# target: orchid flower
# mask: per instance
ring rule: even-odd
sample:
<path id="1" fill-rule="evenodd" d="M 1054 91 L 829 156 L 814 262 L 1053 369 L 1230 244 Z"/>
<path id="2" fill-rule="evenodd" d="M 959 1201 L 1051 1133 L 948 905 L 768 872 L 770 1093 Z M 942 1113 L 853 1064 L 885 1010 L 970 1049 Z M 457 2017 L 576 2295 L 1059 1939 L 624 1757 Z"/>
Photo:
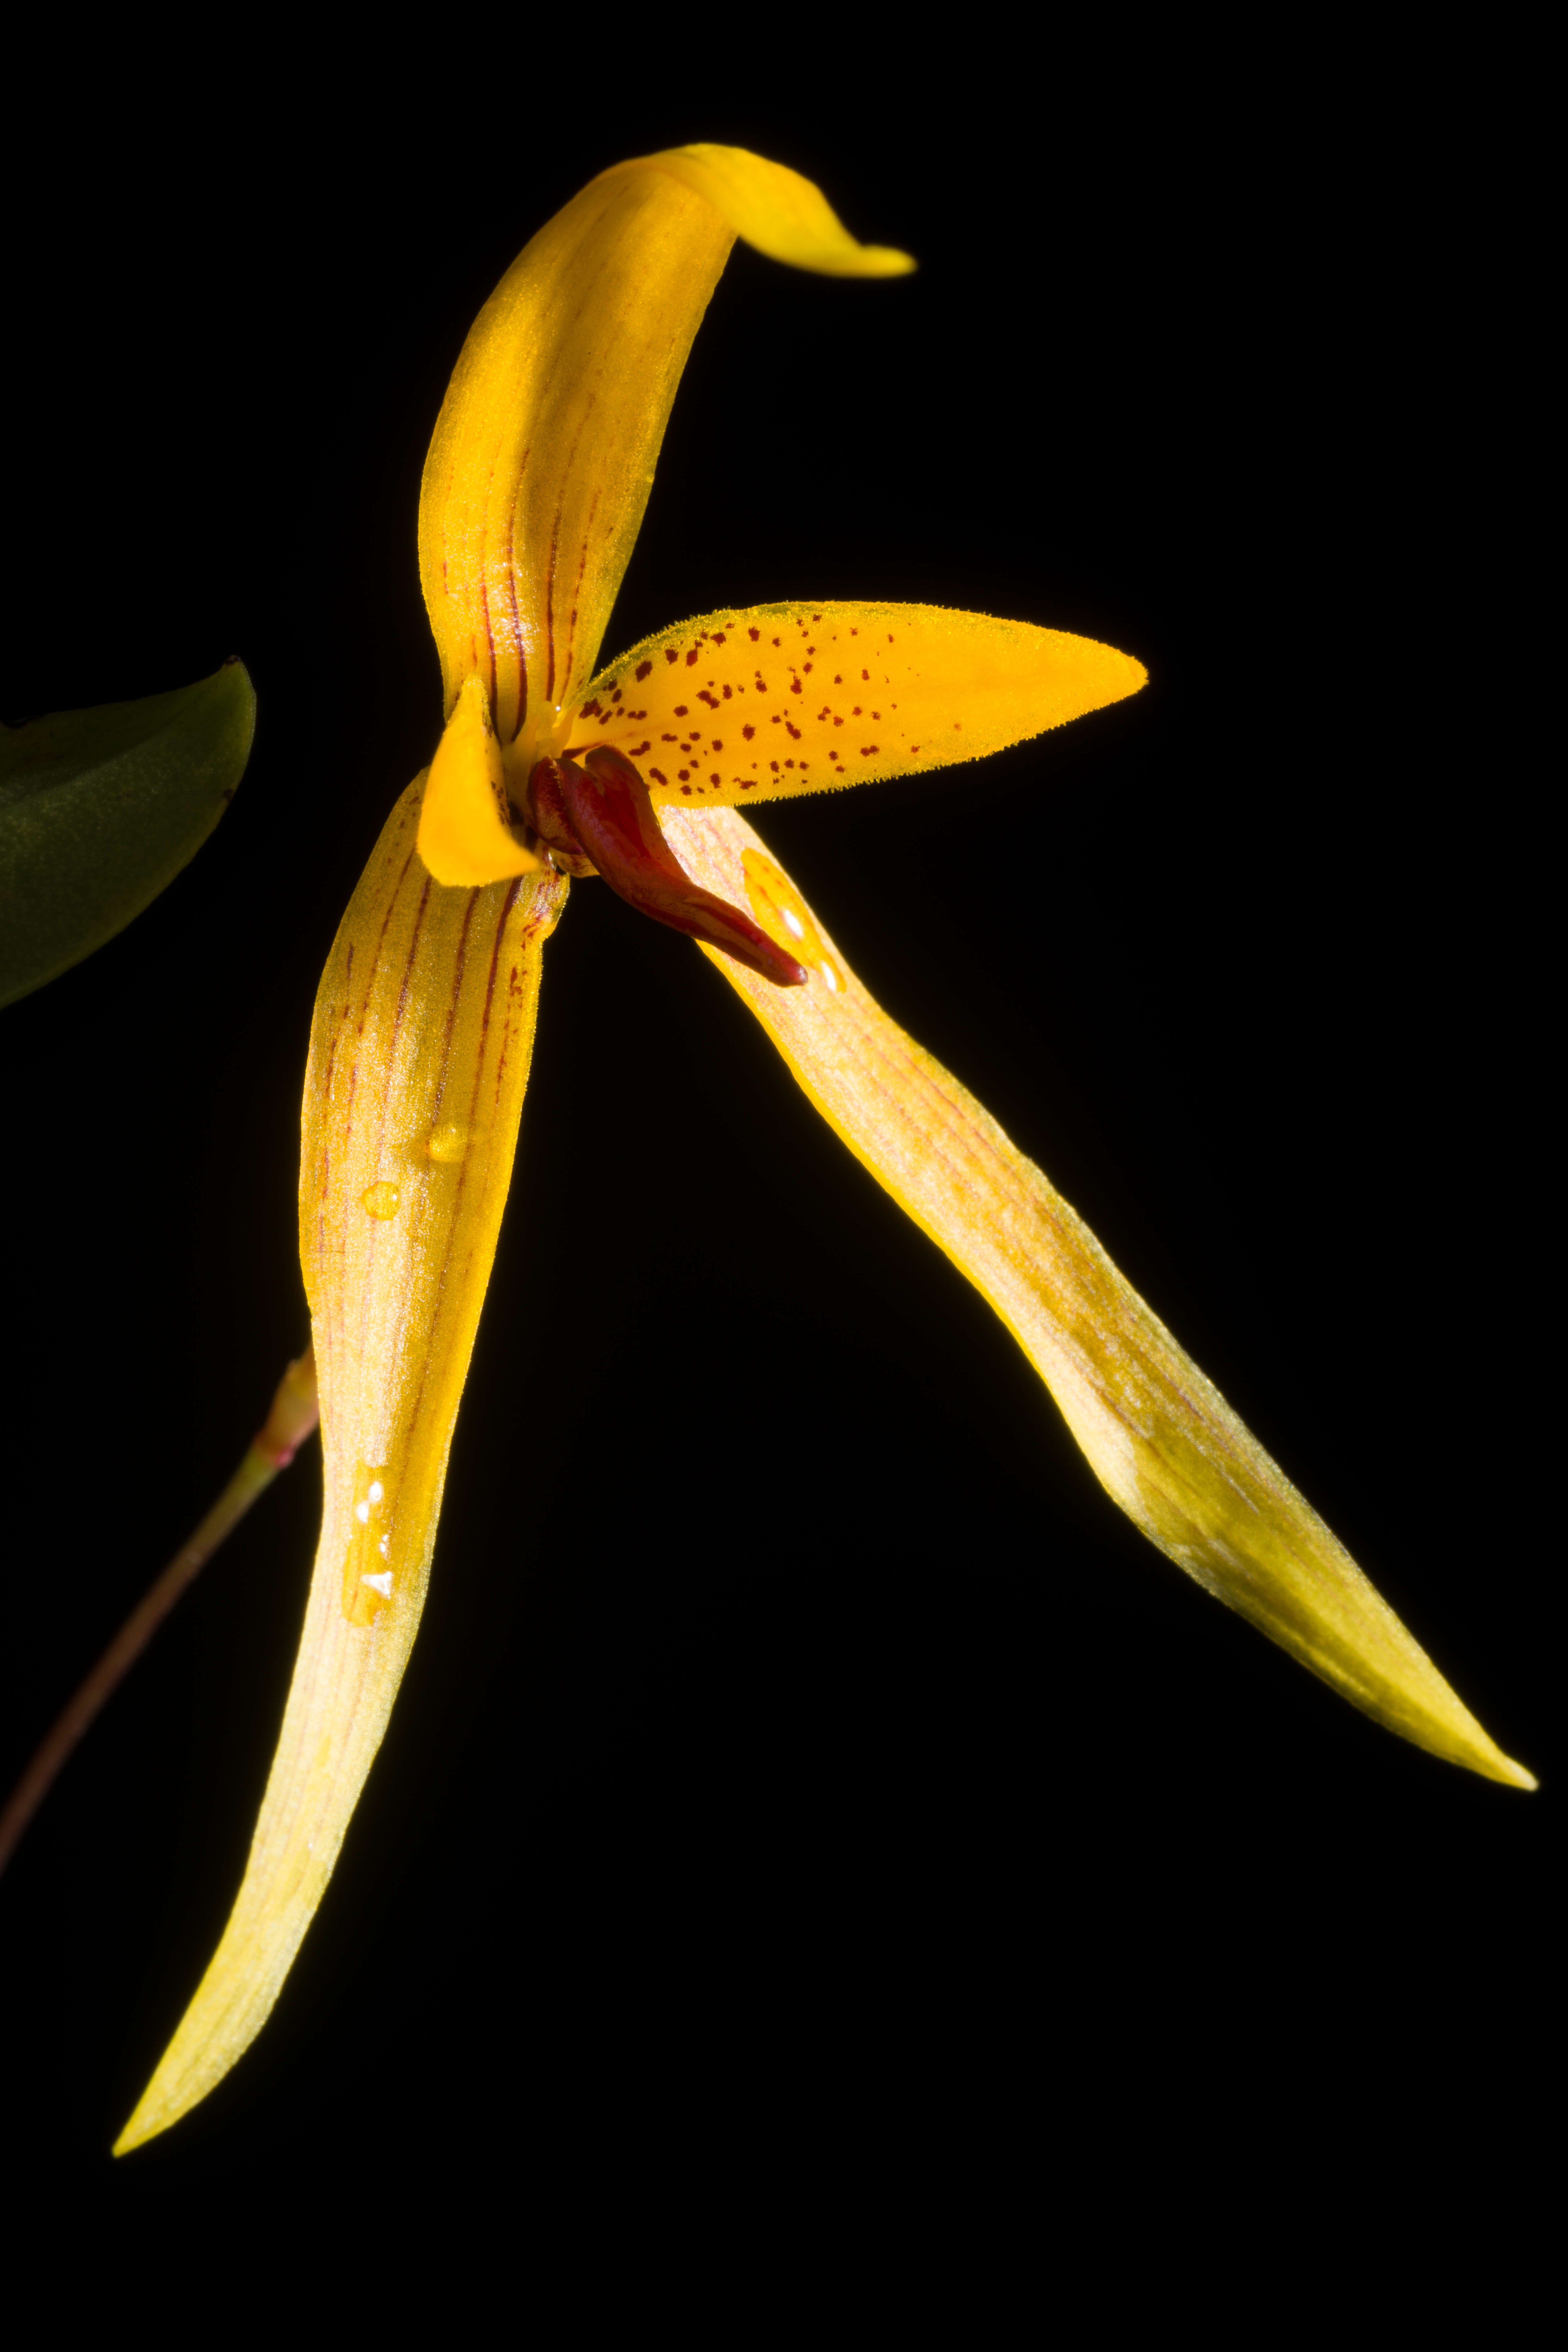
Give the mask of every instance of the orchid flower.
<path id="1" fill-rule="evenodd" d="M 1347 1555 L 1058 1194 L 963 1087 L 882 1013 L 742 811 L 749 805 L 972 761 L 1137 691 L 1145 673 L 1127 654 L 1041 626 L 924 606 L 816 601 L 705 614 L 595 668 L 687 353 L 736 236 L 782 263 L 838 276 L 892 277 L 914 267 L 905 255 L 854 242 L 810 182 L 744 151 L 698 144 L 624 163 L 597 176 L 531 240 L 483 310 L 463 349 L 428 451 L 418 520 L 422 582 L 443 670 L 446 724 L 431 764 L 396 803 L 341 927 L 317 997 L 305 1087 L 300 1203 L 301 1252 L 319 1378 L 325 1490 L 321 1533 L 297 1667 L 243 1885 L 216 1955 L 119 2144 L 122 2152 L 165 2130 L 219 2082 L 264 2024 L 327 1884 L 411 1653 L 429 1576 L 448 1454 L 514 1160 L 545 945 L 577 878 L 596 873 L 647 916 L 687 933 L 745 1002 L 811 1101 L 879 1181 L 979 1289 L 1027 1353 L 1107 1493 L 1163 1553 L 1369 1714 L 1436 1755 L 1521 1788 L 1532 1777 L 1498 1750 Z"/>

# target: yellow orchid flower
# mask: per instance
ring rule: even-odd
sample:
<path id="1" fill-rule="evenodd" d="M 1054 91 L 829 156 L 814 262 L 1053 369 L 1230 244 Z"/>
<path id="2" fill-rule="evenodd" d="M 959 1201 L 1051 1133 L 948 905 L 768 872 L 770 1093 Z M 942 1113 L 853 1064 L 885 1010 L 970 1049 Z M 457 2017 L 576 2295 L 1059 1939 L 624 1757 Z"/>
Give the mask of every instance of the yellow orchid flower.
<path id="1" fill-rule="evenodd" d="M 856 244 L 810 182 L 744 151 L 699 144 L 624 163 L 593 180 L 527 247 L 483 310 L 463 349 L 428 451 L 418 525 L 423 585 L 443 668 L 447 722 L 433 760 L 395 807 L 340 929 L 316 1002 L 303 1108 L 300 1236 L 320 1383 L 325 1492 L 321 1535 L 296 1672 L 246 1874 L 216 1954 L 117 2147 L 123 2153 L 167 2128 L 220 2081 L 264 2024 L 327 1884 L 411 1651 L 428 1579 L 448 1453 L 512 1170 L 544 950 L 575 877 L 596 872 L 651 918 L 690 934 L 761 1023 L 804 1090 L 868 1171 L 979 1288 L 1034 1362 L 1105 1489 L 1162 1551 L 1368 1713 L 1436 1755 L 1519 1788 L 1533 1780 L 1496 1748 L 1340 1546 L 1048 1183 L 966 1091 L 881 1012 L 742 810 L 756 803 L 951 765 L 1018 741 L 1138 690 L 1145 673 L 1127 654 L 1035 625 L 920 605 L 797 602 L 705 614 L 595 668 L 687 353 L 735 237 L 791 266 L 842 276 L 890 277 L 914 267 L 905 255 Z"/>

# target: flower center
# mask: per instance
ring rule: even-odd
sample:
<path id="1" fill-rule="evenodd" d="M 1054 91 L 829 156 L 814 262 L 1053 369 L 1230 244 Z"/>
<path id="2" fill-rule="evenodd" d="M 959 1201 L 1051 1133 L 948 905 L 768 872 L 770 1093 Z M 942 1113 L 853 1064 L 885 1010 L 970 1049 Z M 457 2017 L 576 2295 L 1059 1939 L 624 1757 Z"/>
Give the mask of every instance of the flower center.
<path id="1" fill-rule="evenodd" d="M 677 862 L 660 830 L 647 786 L 633 763 L 609 746 L 601 746 L 584 751 L 580 761 L 564 755 L 538 760 L 530 775 L 523 811 L 533 835 L 561 869 L 578 876 L 597 872 L 616 893 L 647 917 L 721 950 L 780 986 L 803 984 L 807 974 L 800 963 L 739 909 L 692 882 Z"/>

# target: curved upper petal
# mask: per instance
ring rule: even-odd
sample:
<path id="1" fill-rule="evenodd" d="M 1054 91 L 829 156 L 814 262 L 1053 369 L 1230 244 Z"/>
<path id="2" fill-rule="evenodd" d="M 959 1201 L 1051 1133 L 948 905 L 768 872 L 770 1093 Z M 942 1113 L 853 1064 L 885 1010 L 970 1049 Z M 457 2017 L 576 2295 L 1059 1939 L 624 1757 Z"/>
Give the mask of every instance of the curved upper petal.
<path id="1" fill-rule="evenodd" d="M 599 175 L 539 231 L 494 291 L 466 341 L 436 427 L 422 483 L 419 536 L 423 587 L 441 658 L 447 714 L 468 676 L 485 680 L 500 742 L 527 767 L 592 676 L 606 620 L 639 526 L 675 391 L 696 331 L 736 235 L 778 259 L 815 271 L 879 278 L 913 268 L 907 256 L 855 243 L 810 181 L 744 150 L 698 144 L 626 162 Z"/>
<path id="2" fill-rule="evenodd" d="M 982 757 L 1128 696 L 1146 683 L 1147 671 L 1135 659 L 1097 641 L 1023 623 L 930 605 L 820 602 L 777 604 L 707 614 L 644 641 L 595 679 L 573 730 L 578 743 L 608 742 L 640 767 L 655 803 L 736 805 L 907 774 Z"/>

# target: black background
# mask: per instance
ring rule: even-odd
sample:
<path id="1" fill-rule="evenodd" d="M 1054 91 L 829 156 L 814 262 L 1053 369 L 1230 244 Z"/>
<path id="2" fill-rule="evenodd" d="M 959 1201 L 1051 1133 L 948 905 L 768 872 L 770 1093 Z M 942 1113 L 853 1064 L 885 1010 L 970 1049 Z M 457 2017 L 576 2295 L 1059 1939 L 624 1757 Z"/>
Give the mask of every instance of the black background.
<path id="1" fill-rule="evenodd" d="M 888 100 L 873 62 L 787 83 L 710 65 L 679 101 L 605 73 L 531 80 L 479 50 L 459 91 L 416 57 L 248 86 L 236 58 L 194 99 L 149 68 L 86 110 L 41 82 L 42 158 L 12 178 L 1 712 L 9 719 L 180 685 L 241 654 L 260 696 L 255 756 L 229 815 L 168 895 L 99 957 L 0 1017 L 7 1293 L 5 1777 L 230 1469 L 305 1329 L 293 1226 L 299 1088 L 313 991 L 338 919 L 393 798 L 432 749 L 439 701 L 413 543 L 423 448 L 468 320 L 531 231 L 604 163 L 694 136 L 752 145 L 816 176 L 856 233 L 918 254 L 913 279 L 865 286 L 800 278 L 738 248 L 698 341 L 606 649 L 721 602 L 860 594 L 966 604 L 1098 635 L 1148 663 L 1141 698 L 979 768 L 759 816 L 868 984 L 1038 1160 L 1352 1551 L 1501 1744 L 1550 1777 L 1542 1464 L 1556 1426 L 1531 1369 L 1545 1201 L 1531 847 L 1539 776 L 1507 714 L 1530 684 L 1534 328 L 1496 228 L 1507 195 L 1452 97 L 1234 58 L 1211 90 L 1200 58 L 1053 80 L 1010 69 Z M 951 2216 L 977 2187 L 996 2246 L 1040 2257 L 1074 2204 L 1156 2202 L 1213 2134 L 1227 2204 L 1306 2149 L 1332 2149 L 1333 2197 L 1363 2220 L 1414 2166 L 1479 2185 L 1516 2161 L 1538 2062 L 1549 1807 L 1447 1769 L 1369 1724 L 1190 1585 L 1118 1518 L 1002 1328 L 816 1120 L 742 1009 L 689 947 L 584 883 L 551 946 L 517 1176 L 457 1440 L 428 1611 L 389 1736 L 321 1912 L 264 2039 L 198 2114 L 122 2167 L 104 2156 L 205 1962 L 237 1885 L 289 1672 L 320 1498 L 313 1448 L 219 1557 L 75 1760 L 0 1888 L 0 2079 L 21 2171 L 96 2227 L 268 2231 L 299 2205 L 360 2246 L 456 2179 L 521 2256 L 550 2211 L 626 2219 L 668 2199 L 676 2261 L 745 2217 L 798 2250 L 862 2239 L 889 2180 Z"/>

